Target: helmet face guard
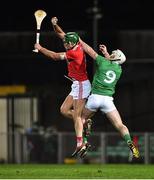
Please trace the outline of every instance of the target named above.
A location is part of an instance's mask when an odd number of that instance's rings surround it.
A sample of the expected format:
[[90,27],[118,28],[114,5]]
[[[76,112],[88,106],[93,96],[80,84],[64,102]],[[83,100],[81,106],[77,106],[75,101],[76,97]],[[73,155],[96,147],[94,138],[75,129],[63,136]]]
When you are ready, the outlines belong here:
[[75,44],[76,45],[79,41],[79,37],[77,33],[75,32],[69,32],[65,34],[64,39],[64,43],[70,44],[68,43]]
[[119,64],[121,64],[125,62],[126,61],[126,57],[122,51],[118,49],[111,52],[113,53],[110,55],[114,55],[113,61],[115,61]]

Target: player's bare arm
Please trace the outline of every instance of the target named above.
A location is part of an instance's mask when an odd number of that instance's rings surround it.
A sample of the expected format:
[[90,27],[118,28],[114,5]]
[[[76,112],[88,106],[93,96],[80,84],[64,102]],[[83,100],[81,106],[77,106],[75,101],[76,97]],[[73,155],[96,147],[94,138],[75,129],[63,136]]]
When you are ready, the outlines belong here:
[[51,58],[51,59],[56,61],[57,60],[65,60],[65,52],[61,52],[57,53],[53,51],[47,49],[43,47],[39,44],[36,43],[34,47],[36,48],[34,49],[39,49],[37,50],[46,56],[50,58]]
[[51,22],[53,26],[54,31],[55,31],[59,38],[63,39],[65,35],[65,33],[62,29],[57,23],[58,23],[58,18],[56,17],[52,17],[51,20]]
[[84,50],[87,54],[95,60],[98,55],[94,50],[94,49],[87,44],[85,42],[80,39],[80,43],[81,43]]
[[110,59],[110,55],[107,50],[107,47],[105,45],[101,44],[99,45],[99,49],[103,54],[105,58]]

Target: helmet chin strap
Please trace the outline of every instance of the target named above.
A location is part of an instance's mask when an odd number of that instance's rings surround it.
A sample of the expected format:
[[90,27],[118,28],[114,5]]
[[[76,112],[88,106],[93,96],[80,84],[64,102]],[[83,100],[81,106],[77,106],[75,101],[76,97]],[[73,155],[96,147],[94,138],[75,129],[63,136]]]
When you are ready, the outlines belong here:
[[[74,48],[77,44],[77,43],[72,46],[73,47],[68,48],[68,50],[70,50]],[[66,44],[71,45],[73,44],[68,44],[68,43]]]
[[113,61],[120,61],[122,59],[112,59],[114,60],[110,60]]
[[114,59],[110,61],[113,62],[117,64],[119,64],[118,60],[119,61],[121,60],[119,59]]
[[73,46],[69,49],[72,49],[79,43],[77,43],[73,44]]

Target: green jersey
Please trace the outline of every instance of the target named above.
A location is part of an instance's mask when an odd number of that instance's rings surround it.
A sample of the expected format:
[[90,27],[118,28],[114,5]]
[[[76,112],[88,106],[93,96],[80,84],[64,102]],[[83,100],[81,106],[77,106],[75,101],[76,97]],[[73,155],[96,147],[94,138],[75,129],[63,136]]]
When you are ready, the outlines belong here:
[[98,55],[96,59],[96,71],[93,79],[92,86],[92,93],[95,94],[110,96],[112,96],[115,92],[115,87],[121,75],[122,71],[121,67],[120,65],[109,60],[108,60],[102,56]]

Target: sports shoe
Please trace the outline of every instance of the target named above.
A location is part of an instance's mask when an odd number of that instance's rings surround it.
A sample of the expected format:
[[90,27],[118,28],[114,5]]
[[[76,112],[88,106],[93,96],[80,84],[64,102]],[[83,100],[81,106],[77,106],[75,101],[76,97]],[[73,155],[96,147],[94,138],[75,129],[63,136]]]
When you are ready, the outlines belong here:
[[83,143],[79,148],[78,146],[74,152],[73,152],[71,156],[74,157],[78,155],[85,149],[86,149],[86,145]]
[[85,149],[79,154],[80,158],[84,158],[87,154],[88,151],[91,147],[92,146],[88,143],[86,143],[86,149]]
[[138,158],[140,157],[139,151],[137,147],[132,143],[134,142],[129,142],[128,145],[133,155],[133,157]]
[[87,137],[91,134],[92,120],[93,119],[87,119],[85,123],[84,122],[84,126],[83,131],[84,129],[83,133],[85,137]]
[[[84,142],[81,146],[76,148],[76,149],[71,156],[74,157],[79,155],[81,158],[85,156],[87,154],[85,152],[92,146],[88,143],[85,144]],[[85,154],[85,155],[84,156],[84,154]]]

